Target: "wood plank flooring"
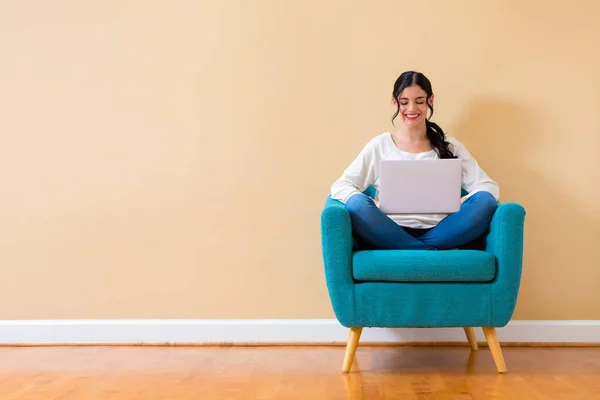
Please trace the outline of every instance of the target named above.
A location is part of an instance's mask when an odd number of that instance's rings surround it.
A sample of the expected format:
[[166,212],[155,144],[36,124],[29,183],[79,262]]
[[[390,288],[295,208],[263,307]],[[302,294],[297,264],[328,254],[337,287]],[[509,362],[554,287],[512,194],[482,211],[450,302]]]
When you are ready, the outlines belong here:
[[341,365],[344,355],[343,347],[118,347],[0,347],[0,400],[75,400],[92,399],[115,400],[150,399],[217,399],[221,400],[248,399],[445,399],[524,399],[531,400],[544,399],[585,400],[600,399],[600,348],[573,348],[507,347],[503,349],[508,371],[504,376],[497,373],[489,349],[484,346],[474,353],[467,347],[359,347],[352,371],[348,374],[341,373]]

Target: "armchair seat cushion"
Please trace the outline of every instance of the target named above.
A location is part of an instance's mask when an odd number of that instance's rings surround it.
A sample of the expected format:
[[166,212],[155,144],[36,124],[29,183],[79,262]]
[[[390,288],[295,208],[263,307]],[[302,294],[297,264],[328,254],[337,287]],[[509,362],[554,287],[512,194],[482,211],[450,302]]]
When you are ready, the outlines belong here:
[[352,269],[354,280],[361,282],[490,282],[496,277],[496,258],[492,253],[476,250],[441,250],[437,251],[425,250],[367,250],[354,252],[352,256]]

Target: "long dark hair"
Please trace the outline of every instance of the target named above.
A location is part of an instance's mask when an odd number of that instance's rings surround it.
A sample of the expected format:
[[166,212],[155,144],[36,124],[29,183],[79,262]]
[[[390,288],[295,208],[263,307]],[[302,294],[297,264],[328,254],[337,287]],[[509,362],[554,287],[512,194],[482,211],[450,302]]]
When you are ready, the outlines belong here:
[[[433,115],[434,109],[429,100],[433,94],[431,82],[425,75],[419,72],[412,71],[408,71],[401,74],[395,82],[393,90],[393,97],[396,101],[397,109],[392,118],[392,125],[394,120],[400,112],[400,104],[399,97],[403,90],[410,86],[417,85],[423,89],[427,94],[427,104],[431,112],[429,118]],[[456,158],[448,146],[451,144],[446,141],[446,135],[440,126],[430,121],[428,117],[426,120],[427,136],[432,146],[440,158]]]

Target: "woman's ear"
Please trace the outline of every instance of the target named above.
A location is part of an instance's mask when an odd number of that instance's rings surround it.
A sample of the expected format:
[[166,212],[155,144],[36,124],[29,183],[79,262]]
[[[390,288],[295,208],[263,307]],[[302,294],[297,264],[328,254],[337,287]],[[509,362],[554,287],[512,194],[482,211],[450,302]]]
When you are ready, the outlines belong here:
[[392,99],[392,105],[396,107],[397,107],[397,102],[395,98],[393,96]]
[[433,106],[434,100],[434,95],[431,95],[428,100],[429,105]]

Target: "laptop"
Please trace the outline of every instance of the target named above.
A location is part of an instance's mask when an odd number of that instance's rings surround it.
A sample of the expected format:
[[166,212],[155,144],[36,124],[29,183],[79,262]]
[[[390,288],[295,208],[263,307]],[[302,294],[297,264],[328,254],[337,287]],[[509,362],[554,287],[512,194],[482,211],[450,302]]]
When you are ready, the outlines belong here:
[[380,165],[379,200],[381,210],[387,214],[448,214],[457,212],[460,208],[462,173],[461,159],[434,159],[432,160],[381,160]]

